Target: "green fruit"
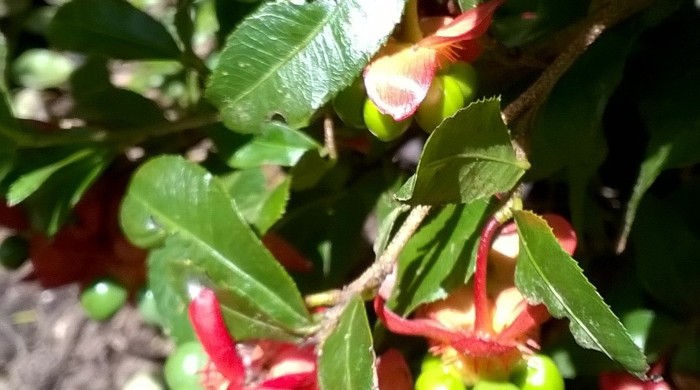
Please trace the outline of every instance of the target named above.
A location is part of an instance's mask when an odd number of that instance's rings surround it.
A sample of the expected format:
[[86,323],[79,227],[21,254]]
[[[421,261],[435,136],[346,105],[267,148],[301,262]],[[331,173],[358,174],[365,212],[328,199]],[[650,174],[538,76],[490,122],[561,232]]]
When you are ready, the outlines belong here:
[[390,141],[397,138],[406,131],[411,122],[411,118],[410,118],[397,122],[389,115],[381,113],[374,103],[370,99],[366,99],[364,104],[363,113],[364,121],[369,131],[373,133],[377,138],[383,141]]
[[474,100],[476,95],[477,81],[477,77],[476,72],[472,66],[465,62],[458,62],[451,65],[445,74],[444,77],[455,81],[459,87],[464,99],[465,103],[466,104]]
[[458,378],[461,377],[459,373],[453,365],[447,365],[443,362],[441,358],[427,353],[422,361],[421,366],[421,373],[429,371],[437,371],[444,374],[448,374]]
[[481,380],[477,382],[473,388],[473,390],[520,390],[515,384],[508,382],[498,382],[485,380]]
[[15,235],[6,238],[0,245],[0,263],[6,268],[12,270],[19,268],[24,263],[28,257],[29,244],[25,238]]
[[433,81],[424,100],[419,107],[415,115],[416,121],[422,129],[429,133],[433,131],[444,119],[451,116],[464,106],[464,98],[458,84],[454,79],[443,76],[436,76]]
[[564,390],[564,380],[558,368],[552,359],[544,355],[533,355],[526,360],[526,366],[516,372],[511,380],[514,383],[522,390]]
[[101,279],[94,282],[83,290],[80,297],[80,302],[87,315],[94,320],[105,320],[109,318],[119,310],[125,304],[128,294],[127,290],[119,284],[109,279]]
[[138,309],[145,323],[153,325],[162,325],[162,317],[159,312],[157,306],[155,299],[155,296],[152,290],[145,288],[139,293],[138,300]]
[[202,346],[199,342],[191,341],[179,345],[171,355],[167,359],[164,366],[164,376],[168,387],[172,390],[195,390],[204,389],[201,384],[201,371],[207,365],[208,358]]
[[466,387],[461,379],[453,374],[447,373],[439,369],[429,369],[429,370],[421,372],[415,383],[415,390],[466,390]]
[[365,127],[364,115],[363,113],[365,101],[367,96],[365,91],[362,76],[356,80],[347,88],[340,92],[333,100],[333,106],[336,113],[345,124],[352,127],[361,129]]

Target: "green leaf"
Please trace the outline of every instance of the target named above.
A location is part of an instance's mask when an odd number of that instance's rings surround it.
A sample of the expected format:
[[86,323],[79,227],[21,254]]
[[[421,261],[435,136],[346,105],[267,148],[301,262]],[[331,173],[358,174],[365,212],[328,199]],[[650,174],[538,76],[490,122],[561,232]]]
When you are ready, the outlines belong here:
[[392,32],[404,8],[405,0],[386,0],[379,3],[372,0],[351,0],[340,2],[333,0],[318,0],[311,2],[267,2],[240,24],[229,37],[215,70],[209,81],[206,96],[220,109],[226,126],[238,132],[255,133],[262,131],[262,125],[276,116],[281,116],[291,128],[305,127],[314,113],[338,92],[350,85],[373,55]]
[[337,326],[322,344],[318,362],[318,377],[321,390],[343,389],[364,390],[377,389],[377,380],[374,371],[374,361],[375,357],[373,349],[371,332],[363,302],[359,297],[354,297],[350,301],[340,317]]
[[438,300],[444,298],[455,288],[468,280],[473,268],[476,247],[479,236],[479,229],[488,209],[488,202],[481,199],[465,205],[447,205],[425,222],[407,243],[399,257],[397,282],[388,305],[401,314],[410,313],[421,304]]
[[[160,268],[185,267],[184,271],[176,270],[179,276],[170,289],[179,293],[181,316],[188,300],[186,286],[191,275],[206,284],[210,283],[227,298],[228,302],[236,302],[236,307],[225,304],[224,313],[233,334],[240,339],[273,337],[282,338],[301,333],[310,325],[310,319],[300,295],[291,279],[263,245],[241,216],[220,181],[200,167],[179,157],[163,156],[147,161],[134,176],[122,205],[121,218],[123,228],[129,239],[141,247],[154,249],[151,254],[151,264]],[[253,323],[260,320],[277,329],[283,329],[286,335],[257,333],[261,328]],[[157,285],[164,282],[156,280],[166,273],[159,275],[150,274],[157,279],[150,282]],[[167,319],[173,322],[176,312]]]
[[15,134],[19,131],[17,122],[12,113],[9,103],[8,93],[4,75],[5,75],[7,52],[7,43],[4,35],[0,33],[0,180],[2,180],[11,169],[15,158]]
[[222,182],[235,202],[238,209],[245,220],[256,228],[257,232],[262,235],[284,214],[289,196],[291,181],[281,170],[269,166],[238,171],[221,178]]
[[491,99],[471,104],[443,122],[429,137],[419,161],[417,171],[398,192],[396,196],[399,200],[414,204],[469,203],[477,199],[488,197],[496,193],[510,190],[518,181],[530,164],[517,158],[511,144],[507,128],[501,119],[499,99]]
[[[557,31],[564,28],[585,17],[588,11],[590,1],[528,0],[509,0],[500,7],[494,18],[492,25],[492,30],[499,42],[509,47],[520,46],[544,37],[551,36]],[[463,4],[467,6],[478,1],[472,0],[459,0],[460,6],[464,9]]]
[[301,131],[295,130],[279,122],[273,122],[263,126],[262,132],[240,146],[240,137],[245,137],[227,130],[217,131],[215,135],[218,151],[231,167],[242,169],[256,167],[266,164],[271,164],[290,167],[296,165],[307,151],[316,150],[321,151],[321,145]]
[[114,58],[123,59],[179,59],[180,53],[177,44],[162,24],[149,15],[123,0],[73,0],[60,7],[52,20],[47,34],[50,43],[58,48]]
[[7,196],[8,203],[14,204],[24,201],[32,227],[49,235],[57,233],[60,228],[69,216],[72,209],[78,202],[84,193],[108,166],[116,153],[110,147],[78,146],[23,150],[22,159],[18,160],[17,164],[7,181],[11,182]]
[[700,114],[692,102],[700,100],[700,71],[695,68],[672,72],[649,87],[648,93],[640,104],[640,111],[646,123],[646,127],[650,134],[650,138],[645,157],[625,213],[624,225],[618,244],[618,251],[622,251],[632,226],[641,199],[657,178],[665,170],[690,166],[700,162]]
[[109,75],[104,59],[91,58],[71,75],[70,82],[75,102],[74,113],[83,119],[91,123],[102,124],[110,129],[125,128],[136,126],[153,124],[165,121],[161,108],[153,101],[135,92],[114,87],[110,82]]
[[697,298],[700,294],[700,264],[697,260],[697,253],[700,253],[700,243],[695,226],[698,221],[686,219],[687,209],[696,208],[699,191],[695,188],[685,202],[676,194],[665,201],[648,194],[641,203],[632,235],[637,262],[637,271],[640,281],[648,293],[665,307],[682,316],[688,316],[700,312],[700,302]]
[[477,0],[458,0],[457,2],[461,11],[463,12],[470,9],[475,7],[481,3],[481,1]]
[[59,154],[58,160],[52,161],[47,161],[46,164],[23,174],[11,184],[7,196],[7,201],[10,206],[16,205],[24,200],[37,190],[46,180],[60,170],[71,164],[84,159],[94,154],[94,151],[89,149],[82,149],[72,150],[68,149],[66,155]]
[[648,368],[644,354],[634,343],[620,321],[605,303],[602,298],[586,278],[577,264],[560,246],[550,228],[544,220],[535,214],[525,211],[515,211],[514,216],[520,239],[520,252],[516,267],[515,282],[518,289],[533,304],[544,303],[553,316],[559,318],[567,317],[570,321],[570,329],[578,344],[586,348],[598,350],[619,363],[627,370],[641,377]]

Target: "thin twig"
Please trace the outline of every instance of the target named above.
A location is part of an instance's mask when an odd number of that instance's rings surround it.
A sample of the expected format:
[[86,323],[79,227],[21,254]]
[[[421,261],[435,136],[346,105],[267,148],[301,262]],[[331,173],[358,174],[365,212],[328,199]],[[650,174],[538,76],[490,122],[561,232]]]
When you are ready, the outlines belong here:
[[319,303],[333,307],[325,313],[325,319],[317,337],[322,341],[334,327],[347,304],[352,297],[357,295],[364,296],[366,292],[376,290],[388,275],[392,272],[398,257],[408,241],[412,237],[431,210],[431,205],[418,205],[412,209],[406,219],[384,251],[369,268],[364,271],[360,276],[341,290],[333,290],[311,295],[306,297],[306,303],[316,307]]
[[328,155],[332,160],[336,160],[338,156],[335,135],[335,128],[333,118],[329,113],[326,113],[323,124],[324,138],[325,147],[328,153]]
[[503,110],[503,119],[509,125],[529,109],[536,108],[545,100],[553,87],[563,75],[586,49],[597,40],[606,29],[618,23],[647,6],[650,2],[646,0],[636,1],[617,0],[606,2],[599,7],[582,27],[580,32],[567,47],[529,88]]

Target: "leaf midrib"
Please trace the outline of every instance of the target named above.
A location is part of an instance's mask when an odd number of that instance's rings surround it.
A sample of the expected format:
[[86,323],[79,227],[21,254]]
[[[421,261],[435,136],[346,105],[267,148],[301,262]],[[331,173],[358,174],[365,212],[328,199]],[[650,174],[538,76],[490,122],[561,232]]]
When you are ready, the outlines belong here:
[[600,350],[610,357],[613,358],[611,353],[602,345],[598,341],[593,334],[579,317],[574,314],[570,307],[560,293],[557,292],[552,286],[551,282],[544,274],[541,269],[533,259],[534,259],[532,252],[527,244],[521,235],[520,243],[527,254],[530,263],[542,280],[546,282],[545,286],[559,301],[562,305],[566,313],[570,313],[566,317],[578,324],[579,328],[583,330]]
[[[187,229],[176,229],[184,240],[188,237],[193,241],[206,249],[210,249],[207,253],[213,253],[215,258],[222,264],[233,272],[239,275],[243,275],[242,279],[247,280],[253,285],[258,286],[265,294],[274,298],[274,300],[282,303],[281,307],[290,308],[284,311],[291,312],[291,315],[303,324],[309,324],[308,319],[294,310],[288,305],[286,300],[274,293],[264,284],[260,283],[254,278],[250,277],[232,262],[228,261],[228,259],[216,249],[206,243],[206,241],[199,239],[196,234]],[[181,226],[172,219],[163,214],[150,204],[140,197],[136,197],[137,201],[142,204],[144,208],[152,211],[161,221],[165,221],[171,226]],[[236,286],[229,286],[232,290],[237,291],[250,300],[252,297],[243,290],[236,288]],[[266,311],[270,317],[275,318],[274,314]],[[169,236],[175,234],[168,232]]]
[[329,20],[335,18],[336,14],[340,13],[341,11],[345,10],[342,5],[328,11],[328,6],[324,4],[324,9],[328,12],[326,16],[320,20],[320,22],[318,26],[310,31],[306,39],[302,40],[300,44],[292,51],[274,66],[270,67],[268,71],[263,74],[258,80],[247,89],[244,90],[239,93],[236,98],[228,101],[229,106],[235,105],[246,97],[252,92],[256,90],[259,86],[268,81],[269,78],[285,65],[289,63],[291,59],[308,47],[309,44],[318,36],[318,32],[325,28]]

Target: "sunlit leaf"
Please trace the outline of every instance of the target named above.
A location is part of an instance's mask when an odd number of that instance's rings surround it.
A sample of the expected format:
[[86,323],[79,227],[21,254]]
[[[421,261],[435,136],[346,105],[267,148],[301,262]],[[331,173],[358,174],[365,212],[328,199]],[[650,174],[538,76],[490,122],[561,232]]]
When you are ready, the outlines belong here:
[[266,168],[261,167],[238,171],[221,178],[222,182],[235,202],[237,207],[241,214],[248,223],[254,226],[259,234],[264,234],[284,213],[289,195],[291,181],[281,170],[270,167]]
[[353,0],[338,2],[331,0],[320,0],[311,2],[267,2],[241,23],[229,37],[207,88],[206,95],[220,109],[226,126],[238,132],[256,133],[261,131],[263,124],[280,115],[289,126],[297,128],[307,125],[312,115],[338,92],[351,84],[371,57],[380,47],[399,20],[404,4],[404,0],[388,0],[380,2],[369,0]]
[[517,182],[529,166],[528,162],[517,158],[511,144],[508,131],[501,118],[499,99],[490,99],[473,103],[446,120],[432,133],[425,146],[419,162],[416,174],[410,178],[397,194],[399,200],[414,204],[468,203],[501,192],[510,190]]
[[371,332],[363,302],[359,297],[354,297],[348,304],[339,319],[338,325],[325,341],[321,347],[318,365],[318,375],[320,388],[324,390],[345,389],[369,390],[376,389],[377,378],[374,372],[374,355]]
[[[169,273],[179,275],[168,288],[179,293],[181,316],[188,300],[186,284],[191,282],[209,284],[221,294],[226,318],[233,334],[239,339],[273,337],[283,339],[282,328],[288,336],[301,333],[311,322],[300,295],[291,279],[263,245],[241,216],[221,183],[202,168],[179,157],[163,156],[147,162],[135,173],[123,203],[121,217],[123,228],[130,240],[140,246],[153,249],[149,260],[154,268],[171,269]],[[273,334],[264,333],[264,327],[254,326],[255,320],[278,330]],[[169,272],[164,272],[151,277],[162,278]],[[232,306],[225,302],[236,302]]]
[[479,235],[478,229],[486,215],[488,203],[481,199],[465,205],[450,205],[446,206],[426,221],[406,245],[400,255],[397,281],[391,298],[388,304],[401,314],[411,313],[420,304],[434,301],[444,298],[456,287],[464,283],[472,271],[476,245]]
[[577,263],[560,246],[546,221],[535,214],[525,211],[515,211],[514,216],[520,239],[520,251],[516,267],[515,282],[517,287],[531,303],[544,303],[554,317],[568,319],[571,331],[578,344],[586,348],[598,350],[621,364],[630,372],[643,376],[647,369],[646,358],[622,325],[620,321],[605,303],[594,287],[586,278]]
[[[223,129],[215,132],[215,139],[219,152],[231,167],[242,169],[256,167],[266,164],[271,164],[283,166],[295,166],[307,151],[321,149],[321,145],[301,131],[292,129],[285,125],[277,122],[273,122],[263,126],[262,132],[254,136],[237,134]],[[242,136],[250,139],[243,140]]]

